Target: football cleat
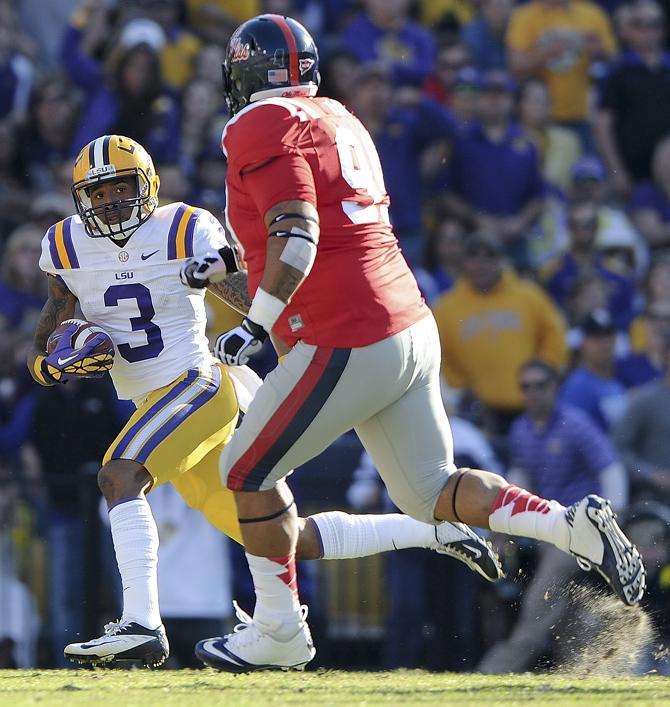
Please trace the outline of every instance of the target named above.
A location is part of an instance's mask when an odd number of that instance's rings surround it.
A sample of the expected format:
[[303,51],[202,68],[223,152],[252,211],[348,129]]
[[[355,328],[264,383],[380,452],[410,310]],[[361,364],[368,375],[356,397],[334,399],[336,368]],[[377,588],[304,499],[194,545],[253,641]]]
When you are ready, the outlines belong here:
[[636,547],[626,537],[617,524],[609,501],[595,495],[589,495],[566,509],[566,517],[570,534],[569,552],[576,557],[578,565],[585,571],[595,569],[604,579],[626,605],[635,605],[642,599],[646,586],[646,572],[640,555]]
[[478,573],[487,580],[493,582],[505,576],[498,555],[490,543],[484,540],[467,525],[459,522],[455,523],[445,521],[435,527],[435,542],[429,548],[440,554],[444,554],[461,561],[472,570]]
[[148,667],[158,667],[166,660],[169,654],[169,646],[165,631],[162,625],[155,629],[148,629],[135,622],[123,621],[116,621],[105,625],[103,636],[84,643],[73,643],[66,646],[64,650],[64,657],[81,664],[104,665],[121,661],[131,661],[141,663]]
[[296,634],[286,641],[280,641],[262,631],[249,615],[233,602],[237,617],[240,622],[234,629],[233,633],[220,637],[205,639],[195,645],[195,655],[206,665],[224,671],[236,673],[273,670],[303,670],[306,664],[313,659],[316,653],[306,619],[308,611],[307,606],[301,606],[300,621]]

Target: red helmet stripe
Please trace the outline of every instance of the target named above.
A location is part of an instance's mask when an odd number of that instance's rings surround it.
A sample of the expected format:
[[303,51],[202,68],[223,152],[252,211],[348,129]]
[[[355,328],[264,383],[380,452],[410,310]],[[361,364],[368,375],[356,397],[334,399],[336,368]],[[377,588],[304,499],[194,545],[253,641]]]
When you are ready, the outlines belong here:
[[284,18],[279,15],[268,15],[280,28],[288,45],[289,55],[289,73],[291,85],[295,86],[300,84],[299,78],[298,55],[298,50],[296,40],[290,27]]

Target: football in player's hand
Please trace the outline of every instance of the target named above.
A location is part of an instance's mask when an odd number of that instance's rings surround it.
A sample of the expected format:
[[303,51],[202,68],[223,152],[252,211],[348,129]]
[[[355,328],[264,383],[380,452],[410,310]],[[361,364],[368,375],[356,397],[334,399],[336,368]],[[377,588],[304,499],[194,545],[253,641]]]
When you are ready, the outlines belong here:
[[[64,321],[52,332],[47,341],[46,349],[48,354],[53,353],[60,344],[70,347],[75,350],[81,349],[91,339],[100,334],[104,335],[102,339],[88,355],[103,354],[114,354],[114,349],[112,339],[101,327],[89,321],[78,319],[69,319]],[[66,337],[66,341],[61,341],[62,337]]]

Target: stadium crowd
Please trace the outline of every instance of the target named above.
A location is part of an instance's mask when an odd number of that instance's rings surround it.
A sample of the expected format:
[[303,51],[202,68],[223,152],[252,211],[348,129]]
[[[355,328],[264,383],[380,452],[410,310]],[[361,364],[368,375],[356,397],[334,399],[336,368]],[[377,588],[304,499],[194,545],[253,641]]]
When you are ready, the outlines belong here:
[[[539,494],[568,505],[592,491],[610,497],[641,550],[649,572],[648,604],[663,639],[670,636],[670,408],[670,85],[669,18],[654,0],[182,0],[0,0],[0,667],[61,666],[63,645],[97,630],[102,618],[114,617],[119,598],[108,531],[100,513],[95,477],[101,456],[130,412],[106,379],[39,390],[23,363],[47,289],[37,263],[45,229],[74,211],[70,193],[72,160],[87,141],[113,132],[137,139],[152,155],[161,179],[160,203],[185,200],[224,218],[226,166],[219,138],[228,117],[220,89],[223,49],[238,23],[263,11],[291,15],[306,25],[321,47],[321,93],[342,101],[366,125],[381,156],[394,228],[440,328],[445,405],[451,415],[457,463],[501,471]],[[499,544],[509,576],[492,587],[443,556],[409,550],[366,561],[304,566],[299,577],[320,647],[317,664],[508,672],[546,666],[561,659],[552,638],[569,608],[565,597],[547,602],[547,587],[567,583],[579,572],[572,557],[529,543]],[[192,665],[190,645],[229,617],[231,594],[251,605],[251,588],[241,553],[183,505],[167,488],[149,494],[161,533],[161,598],[174,650],[170,665]],[[301,509],[392,510],[370,461],[348,434],[292,481]],[[215,300],[209,301],[212,335],[238,322],[236,314]],[[252,364],[261,375],[275,364],[269,347]]]

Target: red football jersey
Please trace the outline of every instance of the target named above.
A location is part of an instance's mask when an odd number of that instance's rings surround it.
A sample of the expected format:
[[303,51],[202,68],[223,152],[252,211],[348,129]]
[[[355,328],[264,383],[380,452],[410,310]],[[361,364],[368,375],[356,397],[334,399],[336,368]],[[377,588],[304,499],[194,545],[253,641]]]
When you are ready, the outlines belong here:
[[315,345],[342,348],[366,346],[399,332],[430,313],[419,291],[417,283],[400,250],[388,218],[388,199],[377,151],[367,130],[341,103],[327,98],[296,97],[268,99],[249,105],[227,123],[221,143],[228,158],[227,191],[227,224],[241,245],[248,270],[249,290],[253,297],[265,268],[267,233],[263,215],[278,202],[300,199],[312,203],[320,216],[320,234],[315,265],[274,326],[273,332],[291,346],[299,340]]

